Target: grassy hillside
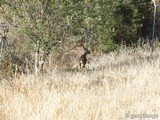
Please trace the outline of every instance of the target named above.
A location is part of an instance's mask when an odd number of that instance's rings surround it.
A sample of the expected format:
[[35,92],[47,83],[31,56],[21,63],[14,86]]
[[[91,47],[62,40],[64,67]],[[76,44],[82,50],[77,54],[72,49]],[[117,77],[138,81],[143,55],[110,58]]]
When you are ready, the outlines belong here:
[[77,71],[76,72],[70,71],[62,71],[57,69],[53,70],[50,74],[43,76],[39,76],[35,79],[34,75],[22,76],[19,78],[10,81],[6,80],[2,80],[0,84],[0,119],[3,120],[119,120],[143,118],[147,118],[147,120],[154,119],[160,119],[160,98],[160,49],[156,48],[155,52],[151,55],[149,50],[145,50],[141,48],[133,49],[126,49],[124,48],[118,52],[114,52],[104,55],[96,56],[92,57],[90,63],[86,69]]

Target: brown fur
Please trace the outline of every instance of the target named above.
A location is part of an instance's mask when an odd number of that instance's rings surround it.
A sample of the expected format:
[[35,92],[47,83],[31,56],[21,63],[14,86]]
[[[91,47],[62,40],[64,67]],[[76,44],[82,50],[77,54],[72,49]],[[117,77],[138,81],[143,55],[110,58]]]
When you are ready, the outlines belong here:
[[80,57],[79,60],[79,65],[81,69],[83,67],[84,69],[87,62],[88,61],[86,56],[88,55],[86,54],[90,54],[90,52],[87,48],[83,47],[85,51],[84,52]]

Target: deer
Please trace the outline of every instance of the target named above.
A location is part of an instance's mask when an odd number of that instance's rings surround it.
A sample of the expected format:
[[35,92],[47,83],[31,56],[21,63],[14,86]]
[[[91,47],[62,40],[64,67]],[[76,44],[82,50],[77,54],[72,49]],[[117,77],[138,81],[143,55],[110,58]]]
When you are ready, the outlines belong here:
[[90,52],[87,48],[83,46],[84,52],[80,57],[79,60],[79,64],[80,68],[85,68],[86,64],[88,61],[86,56],[88,55],[86,54],[90,54]]

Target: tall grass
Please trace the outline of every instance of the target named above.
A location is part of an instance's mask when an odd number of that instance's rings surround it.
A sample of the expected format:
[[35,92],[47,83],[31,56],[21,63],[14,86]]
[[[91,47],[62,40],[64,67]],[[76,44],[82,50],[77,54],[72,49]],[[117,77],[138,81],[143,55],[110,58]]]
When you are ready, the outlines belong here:
[[92,57],[89,65],[86,69],[73,72],[74,71],[63,71],[56,69],[52,71],[47,75],[39,76],[35,79],[34,75],[21,76],[12,80],[2,80],[0,84],[0,119],[3,120],[114,120],[137,119],[141,119],[146,118],[147,120],[152,119],[160,119],[160,51],[157,47],[152,55],[149,50],[145,50],[142,48],[126,49],[124,48],[118,52],[114,52],[107,54]]

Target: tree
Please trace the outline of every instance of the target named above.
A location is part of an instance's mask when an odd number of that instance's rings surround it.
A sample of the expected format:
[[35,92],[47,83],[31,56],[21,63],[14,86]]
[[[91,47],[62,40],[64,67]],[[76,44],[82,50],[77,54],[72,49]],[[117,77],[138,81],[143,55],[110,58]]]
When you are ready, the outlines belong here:
[[[1,4],[1,13],[6,21],[11,25],[12,39],[19,44],[15,44],[16,50],[12,50],[17,54],[21,54],[27,52],[31,53],[35,52],[35,68],[43,69],[43,62],[45,63],[47,56],[53,51],[59,53],[62,57],[62,53],[71,49],[74,48],[72,44],[76,46],[79,44],[85,43],[90,46],[92,50],[107,52],[117,49],[122,42],[128,45],[136,44],[139,38],[149,35],[145,28],[149,29],[148,21],[150,21],[148,11],[150,11],[151,5],[151,0],[127,0],[129,1],[123,0],[65,0],[38,0],[40,1],[32,0],[4,0]],[[77,38],[72,40],[71,38]],[[23,48],[23,50],[20,49]],[[65,49],[68,48],[68,50]]]
[[[28,45],[28,48],[32,48],[32,51],[35,51],[35,68],[36,70],[39,66],[39,69],[43,69],[43,64],[39,65],[41,60],[41,63],[45,61],[48,55],[50,54],[51,50],[55,49],[63,43],[64,39],[67,34],[69,34],[68,27],[64,18],[65,18],[65,7],[62,6],[62,2],[52,0],[42,1],[38,1],[34,0],[30,1],[15,0],[15,1],[10,0],[6,0],[5,5],[7,8],[6,13],[3,14],[5,19],[12,25],[16,28],[13,28],[18,32],[16,33],[22,34],[26,38],[22,39],[21,43],[28,41],[26,45]],[[16,25],[13,23],[17,23]]]

